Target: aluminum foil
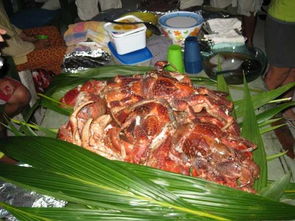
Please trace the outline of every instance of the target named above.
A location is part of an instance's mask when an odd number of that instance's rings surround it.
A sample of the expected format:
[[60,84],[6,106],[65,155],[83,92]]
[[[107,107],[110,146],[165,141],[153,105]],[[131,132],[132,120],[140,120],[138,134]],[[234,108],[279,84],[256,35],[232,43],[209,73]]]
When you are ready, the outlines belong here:
[[[41,195],[35,192],[26,190],[9,183],[0,182],[0,201],[18,207],[55,207],[59,208],[64,207],[67,203],[68,202],[62,200],[58,200],[52,197],[44,195]],[[3,210],[0,206],[0,220],[1,218],[7,221],[17,221],[17,219],[7,211],[4,208]]]
[[76,73],[85,70],[89,68],[93,68],[106,65],[107,64],[111,62],[111,56],[109,52],[105,50],[95,43],[93,42],[81,42],[65,55],[63,65],[63,71],[66,72]]

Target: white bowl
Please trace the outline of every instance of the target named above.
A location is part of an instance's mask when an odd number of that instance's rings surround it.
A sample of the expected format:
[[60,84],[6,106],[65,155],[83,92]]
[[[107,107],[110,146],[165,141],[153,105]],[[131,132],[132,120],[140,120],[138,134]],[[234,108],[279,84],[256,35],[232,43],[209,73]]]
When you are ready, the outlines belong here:
[[202,25],[204,21],[203,17],[200,14],[192,12],[184,11],[178,11],[176,12],[168,13],[160,17],[158,22],[161,27],[162,33],[173,41],[173,44],[176,44],[182,46],[186,37],[191,36],[196,36],[198,35]]

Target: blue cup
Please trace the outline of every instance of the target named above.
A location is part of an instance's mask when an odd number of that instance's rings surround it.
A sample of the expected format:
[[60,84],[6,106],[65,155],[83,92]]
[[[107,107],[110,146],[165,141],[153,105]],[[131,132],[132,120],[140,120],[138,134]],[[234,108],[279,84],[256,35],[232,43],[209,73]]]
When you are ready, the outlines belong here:
[[194,36],[190,36],[186,38],[184,44],[184,56],[185,72],[189,74],[195,74],[201,72],[203,68],[202,65],[202,60],[201,56],[200,49],[197,37]]

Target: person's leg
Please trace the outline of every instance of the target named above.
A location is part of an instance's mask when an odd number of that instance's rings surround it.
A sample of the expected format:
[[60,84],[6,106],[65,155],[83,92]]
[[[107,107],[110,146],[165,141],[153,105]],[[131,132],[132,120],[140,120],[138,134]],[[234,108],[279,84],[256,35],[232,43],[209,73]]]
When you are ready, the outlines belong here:
[[[295,69],[287,68],[283,68],[272,66],[271,65],[265,79],[265,83],[268,89],[270,90],[275,89],[288,83],[293,82],[295,81]],[[294,158],[294,152],[293,148],[294,144],[295,141],[291,132],[288,126],[286,125],[285,126],[281,126],[281,127],[274,130],[275,133],[283,149],[287,151],[287,155],[292,158]],[[295,115],[292,109],[293,108],[289,108],[283,112],[283,118],[277,122],[276,122],[271,125],[275,126],[285,124],[287,124],[287,120],[285,119],[295,119]],[[283,95],[283,97],[292,97],[294,92],[294,90],[289,90],[288,92]]]
[[51,48],[46,48],[32,51],[32,52],[27,55],[27,57],[28,61],[26,63],[19,65],[17,65],[17,70],[20,71],[30,69],[28,70],[40,69],[44,69],[49,71],[53,71],[56,74],[60,74],[61,70],[61,66],[63,62],[64,55],[66,50],[66,47],[49,47]]
[[242,16],[242,31],[244,36],[247,40],[246,41],[246,45],[249,47],[253,47],[253,41],[256,25],[256,23],[257,19],[256,14],[260,9],[262,5],[263,0],[240,0],[238,1],[237,2],[237,13]]
[[[283,112],[283,115],[286,119],[295,121],[295,116],[294,107],[290,107],[292,108],[289,108]],[[291,68],[293,69],[290,69],[288,77],[285,80],[282,84],[283,85],[285,85],[292,82],[295,82],[295,68]],[[295,91],[295,89],[292,89],[288,91],[284,94],[284,97],[290,97],[292,99],[294,95]]]
[[[294,40],[291,36],[295,36],[295,26],[286,22],[282,22],[268,15],[265,22],[265,35],[264,33],[265,41],[265,49],[267,57],[271,67],[265,78],[265,83],[268,89],[273,89],[284,85],[289,82],[294,82],[294,59],[295,47]],[[287,119],[292,119],[291,113],[292,115],[291,109],[288,109],[276,117],[282,118],[272,125],[275,126],[285,124],[285,125],[274,130],[275,133],[283,149],[287,151],[287,155],[292,158],[295,158],[294,150],[294,146],[295,140],[291,131],[290,130]],[[290,96],[292,92],[289,91],[282,96]],[[285,115],[289,115],[288,117]]]
[[[265,78],[265,83],[268,89],[271,90],[295,81],[295,68],[286,68],[280,67],[270,66],[269,70]],[[295,114],[292,109],[293,108],[290,108],[283,112],[284,117],[288,118],[289,119],[295,120]],[[288,97],[293,97],[294,91],[294,89],[292,89],[288,91],[281,97],[287,98]]]
[[278,67],[272,65],[271,64],[264,80],[267,87],[270,90],[274,89],[282,85],[288,79],[290,70],[291,70],[290,68],[286,68]]
[[42,27],[39,27],[35,28],[27,29],[24,30],[24,33],[30,36],[43,35],[47,35],[49,40],[50,46],[65,46],[65,45],[62,34],[59,31],[55,26],[46,26]]
[[257,18],[252,12],[250,16],[247,16],[243,15],[242,18],[242,31],[244,36],[247,40],[246,41],[246,45],[251,48],[253,48],[253,39],[255,31]]
[[20,71],[28,69],[30,70],[39,69],[44,69],[49,71],[53,71],[56,75],[61,73],[61,67],[66,50],[66,47],[62,36],[58,30],[55,26],[44,26],[46,27],[41,27],[29,29],[24,30],[25,34],[32,35],[38,35],[40,34],[48,36],[49,47],[45,47],[38,49],[36,49],[27,55],[28,62],[17,66],[17,70]]

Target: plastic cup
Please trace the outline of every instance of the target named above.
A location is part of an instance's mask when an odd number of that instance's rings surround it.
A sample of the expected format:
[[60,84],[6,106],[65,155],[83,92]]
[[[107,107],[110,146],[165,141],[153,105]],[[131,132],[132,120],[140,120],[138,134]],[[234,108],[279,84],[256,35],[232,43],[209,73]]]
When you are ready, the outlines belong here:
[[182,47],[178,45],[173,44],[168,47],[167,59],[169,64],[167,68],[166,69],[166,70],[173,71],[181,73],[184,73],[184,63],[183,58]]
[[184,56],[185,72],[191,74],[195,74],[201,72],[203,68],[202,65],[202,60],[200,52],[200,48],[199,46],[197,37],[193,36],[190,36],[186,38],[184,44]]

